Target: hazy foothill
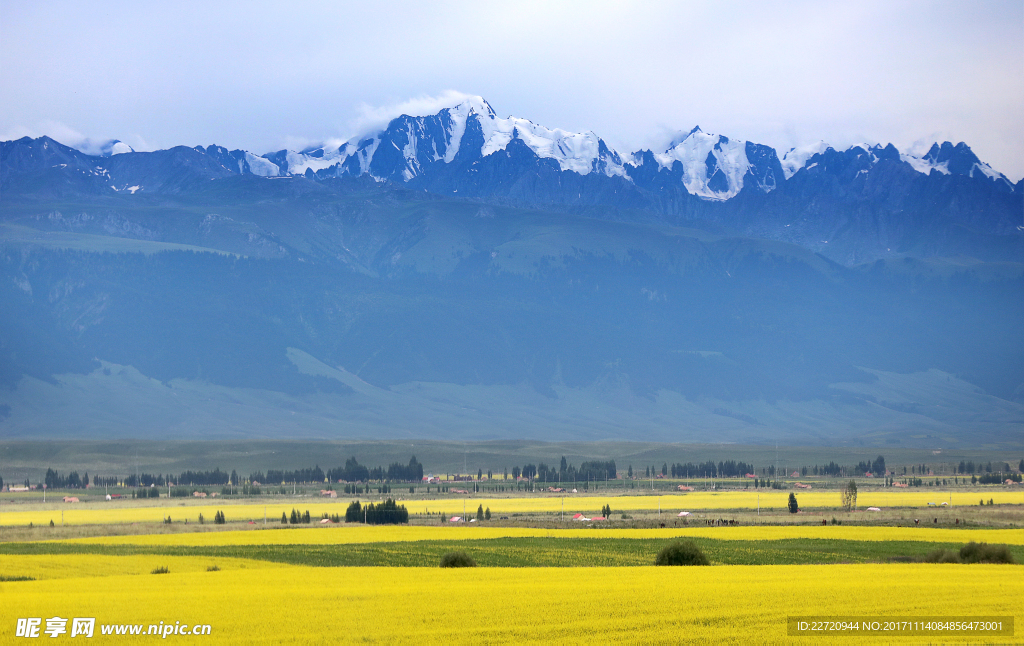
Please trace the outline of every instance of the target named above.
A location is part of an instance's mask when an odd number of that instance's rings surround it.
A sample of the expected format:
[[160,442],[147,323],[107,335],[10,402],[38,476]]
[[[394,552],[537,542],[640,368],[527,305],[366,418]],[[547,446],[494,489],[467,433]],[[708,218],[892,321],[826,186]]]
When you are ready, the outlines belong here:
[[784,151],[695,129],[681,133],[662,151],[615,152],[593,133],[573,134],[498,115],[478,96],[429,116],[400,116],[367,140],[262,155],[210,145],[137,153],[122,145],[91,156],[44,136],[0,143],[0,300],[0,368],[2,432],[8,438],[377,438],[715,441],[764,444],[937,448],[1018,446],[1024,414],[1024,342],[1016,324],[1024,318],[1024,189],[978,158],[966,144],[938,143],[919,157],[882,145]]

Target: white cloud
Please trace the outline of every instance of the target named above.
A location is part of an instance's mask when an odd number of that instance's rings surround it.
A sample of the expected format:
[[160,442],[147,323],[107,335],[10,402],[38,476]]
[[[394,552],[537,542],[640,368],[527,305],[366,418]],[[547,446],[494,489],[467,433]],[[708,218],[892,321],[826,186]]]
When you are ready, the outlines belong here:
[[357,115],[351,123],[351,127],[359,136],[383,129],[393,119],[404,114],[412,116],[425,116],[435,114],[442,109],[455,106],[473,96],[454,90],[447,90],[435,96],[421,95],[401,102],[378,106],[371,106],[362,102],[357,109]]

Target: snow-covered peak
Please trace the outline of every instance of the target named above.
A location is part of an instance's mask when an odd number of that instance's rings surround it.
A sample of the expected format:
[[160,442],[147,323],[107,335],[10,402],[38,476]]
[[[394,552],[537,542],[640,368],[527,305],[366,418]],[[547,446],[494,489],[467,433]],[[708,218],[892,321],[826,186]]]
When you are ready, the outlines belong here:
[[809,159],[814,155],[824,153],[830,146],[823,141],[814,143],[799,147],[792,148],[783,155],[780,161],[787,180],[793,176],[797,171],[805,167]]
[[678,131],[669,141],[665,148],[667,150],[674,148],[680,144],[693,134],[703,132],[698,125],[688,131]]
[[133,148],[127,144],[118,140],[114,140],[109,143],[107,150],[110,152],[106,153],[110,156],[120,154],[135,152]]
[[513,138],[518,138],[540,158],[557,160],[561,170],[574,172],[585,175],[597,169],[599,160],[606,162],[601,169],[607,176],[626,175],[620,155],[605,146],[606,155],[602,155],[602,142],[594,132],[578,133],[569,132],[559,129],[550,129],[528,120],[511,116],[505,119],[495,118],[479,119],[484,135],[484,143],[480,155],[485,156],[506,148]]
[[[661,168],[671,170],[678,161],[682,168],[682,180],[688,192],[706,199],[725,200],[735,196],[743,188],[745,176],[755,169],[747,155],[748,148],[756,149],[761,147],[741,140],[731,140],[724,136],[706,133],[695,127],[681,140],[664,152],[652,155]],[[775,179],[759,177],[759,187],[766,192],[775,188]],[[756,172],[754,176],[763,176],[764,173]]]
[[337,174],[369,172],[375,176],[408,181],[419,175],[425,165],[440,161],[451,164],[467,144],[466,133],[471,124],[483,139],[482,143],[474,136],[470,155],[483,157],[505,150],[513,139],[519,139],[541,159],[555,159],[562,171],[573,171],[584,175],[597,170],[609,176],[626,176],[620,155],[606,146],[594,132],[576,133],[542,127],[526,119],[514,117],[499,118],[489,103],[481,97],[469,97],[433,115],[421,116],[402,115],[392,120],[384,130],[365,137],[354,138],[332,150],[326,146],[300,152],[284,151],[268,157],[285,162],[289,173],[301,174],[309,170],[317,172],[334,167]]

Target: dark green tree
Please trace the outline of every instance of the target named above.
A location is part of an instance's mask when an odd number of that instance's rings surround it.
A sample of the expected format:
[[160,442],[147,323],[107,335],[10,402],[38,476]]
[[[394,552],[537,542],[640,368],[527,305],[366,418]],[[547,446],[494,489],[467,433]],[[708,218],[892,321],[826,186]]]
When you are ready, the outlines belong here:
[[790,492],[788,502],[788,508],[790,513],[794,514],[798,512],[799,510],[797,499],[795,493]]
[[476,561],[464,551],[448,552],[442,556],[440,563],[440,567],[445,568],[476,567]]
[[478,509],[476,515],[476,517],[478,521],[482,521],[484,518],[484,510],[482,504],[478,507]]
[[346,522],[363,522],[363,513],[361,505],[358,501],[353,501],[346,510],[345,519]]
[[656,558],[655,565],[663,566],[710,565],[709,561],[706,556],[692,540],[678,541],[668,545],[660,551]]
[[282,512],[281,523],[282,524],[287,524],[288,520],[287,516],[285,512]]
[[489,506],[485,511],[484,515],[486,520],[490,520],[491,518],[491,512],[489,508]]

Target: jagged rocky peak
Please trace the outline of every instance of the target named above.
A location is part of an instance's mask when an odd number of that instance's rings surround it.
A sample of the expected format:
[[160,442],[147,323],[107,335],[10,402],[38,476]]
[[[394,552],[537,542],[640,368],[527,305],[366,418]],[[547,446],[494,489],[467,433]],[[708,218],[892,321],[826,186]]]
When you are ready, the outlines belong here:
[[570,170],[583,175],[596,171],[609,176],[626,175],[621,156],[592,132],[577,133],[540,126],[527,119],[515,117],[500,118],[489,103],[481,97],[469,97],[452,106],[444,108],[434,115],[418,116],[404,114],[391,120],[382,131],[350,140],[335,150],[324,148],[299,152],[282,151],[266,156],[277,164],[286,161],[288,173],[301,174],[311,169],[315,172],[336,175],[370,173],[374,178],[406,182],[418,176],[430,165],[438,162],[451,163],[458,159],[475,160],[506,149],[513,139],[519,140],[539,158],[556,160],[562,171]]
[[[770,147],[741,140],[732,140],[727,137],[703,132],[698,125],[685,134],[681,133],[672,139],[667,150],[653,155],[660,168],[672,172],[678,172],[688,192],[705,199],[725,200],[735,196],[746,186],[766,192],[773,190],[785,179],[783,170],[775,151]],[[644,158],[643,153],[634,155],[633,159],[641,163]]]

